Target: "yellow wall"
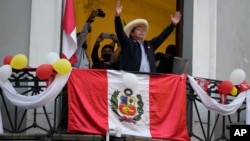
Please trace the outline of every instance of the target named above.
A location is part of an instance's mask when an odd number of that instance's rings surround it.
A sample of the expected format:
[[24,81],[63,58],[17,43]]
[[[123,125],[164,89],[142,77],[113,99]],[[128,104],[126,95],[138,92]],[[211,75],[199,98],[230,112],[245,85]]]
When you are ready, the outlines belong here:
[[[155,36],[159,34],[162,30],[164,28],[171,23],[170,16],[172,14],[175,12],[175,7],[176,0],[171,0],[167,1],[163,0],[152,1],[148,0],[120,0],[123,6],[123,10],[121,16],[122,19],[127,23],[132,20],[136,18],[145,18],[149,23],[149,31],[147,35],[146,39],[150,39]],[[79,33],[82,29],[82,27],[90,14],[92,10],[96,9],[101,8],[106,14],[105,18],[96,17],[94,22],[92,24],[92,32],[88,34],[87,41],[88,47],[87,52],[91,57],[91,52],[96,39],[99,35],[102,32],[115,33],[114,28],[114,24],[115,4],[116,0],[75,0],[75,8],[76,18],[77,30]],[[164,52],[168,44],[175,44],[175,32],[173,32],[170,37],[166,40],[156,52],[160,51]],[[174,6],[169,7],[169,5],[165,4],[167,2]],[[103,43],[111,42],[106,40]]]

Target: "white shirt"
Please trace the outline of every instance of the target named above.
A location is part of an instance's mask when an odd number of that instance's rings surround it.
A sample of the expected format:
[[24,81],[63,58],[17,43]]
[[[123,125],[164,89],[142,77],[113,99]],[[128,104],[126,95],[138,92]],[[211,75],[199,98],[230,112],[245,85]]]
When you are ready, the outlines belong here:
[[144,43],[140,43],[141,53],[141,61],[140,70],[138,71],[143,72],[150,72],[150,67],[146,52],[145,51],[143,44]]

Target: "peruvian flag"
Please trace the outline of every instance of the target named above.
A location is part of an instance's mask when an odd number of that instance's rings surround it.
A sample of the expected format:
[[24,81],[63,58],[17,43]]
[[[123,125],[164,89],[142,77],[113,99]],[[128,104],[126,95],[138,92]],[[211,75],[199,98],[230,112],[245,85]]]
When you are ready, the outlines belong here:
[[67,84],[68,88],[68,133],[81,133],[105,135],[109,130],[119,131],[121,135],[127,135],[170,140],[186,141],[190,140],[187,129],[186,112],[186,83],[187,75],[155,74],[135,74],[122,71],[108,70],[80,69],[74,68],[72,71]]
[[74,12],[74,1],[72,0],[65,0],[64,3],[64,10],[62,28],[63,28],[62,39],[62,58],[66,58],[67,59],[73,64],[77,62],[77,58],[75,53],[77,48],[77,44],[76,29],[76,24]]

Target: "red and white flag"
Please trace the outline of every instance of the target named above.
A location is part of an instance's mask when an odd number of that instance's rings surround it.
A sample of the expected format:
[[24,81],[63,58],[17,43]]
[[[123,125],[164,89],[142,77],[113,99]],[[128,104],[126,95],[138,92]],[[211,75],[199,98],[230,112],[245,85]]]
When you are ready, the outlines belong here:
[[68,88],[68,133],[83,133],[105,135],[109,129],[118,129],[122,135],[128,135],[171,140],[186,141],[190,140],[187,129],[186,112],[186,80],[187,76],[183,75],[175,75],[165,74],[161,75],[157,74],[132,74],[133,77],[128,78],[127,75],[132,73],[122,72],[124,71],[106,70],[76,69],[75,67],[72,71],[67,84]]
[[77,48],[77,44],[76,29],[76,23],[74,11],[74,1],[72,0],[65,0],[64,3],[64,10],[62,28],[63,28],[62,32],[62,57],[67,59],[73,64],[77,62],[77,58],[75,53]]

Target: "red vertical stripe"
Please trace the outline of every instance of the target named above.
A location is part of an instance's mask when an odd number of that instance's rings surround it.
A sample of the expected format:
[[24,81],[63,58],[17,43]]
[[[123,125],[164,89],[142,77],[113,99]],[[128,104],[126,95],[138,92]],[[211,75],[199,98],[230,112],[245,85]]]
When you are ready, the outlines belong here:
[[68,81],[68,107],[69,105],[68,112],[68,132],[73,133],[81,132],[95,134],[105,134],[108,128],[108,100],[107,95],[108,89],[107,91],[108,86],[107,81],[107,74],[106,70],[101,71],[93,70],[73,69],[70,77]]
[[76,23],[74,11],[74,1],[72,0],[65,0],[65,2],[63,18],[62,28],[66,35],[63,34],[62,54],[62,58],[68,59],[71,63],[72,64],[73,64],[77,62],[77,58],[75,52],[77,48],[76,29]]
[[74,9],[74,1],[72,0],[65,0],[66,4],[65,2],[65,7],[63,21],[63,29],[67,34],[71,34],[76,26],[75,20]]
[[149,98],[150,102],[150,130],[152,137],[175,140],[184,141],[190,140],[187,130],[186,119],[186,76],[180,77],[180,75],[151,75],[149,84],[150,88],[149,92],[150,94]]

